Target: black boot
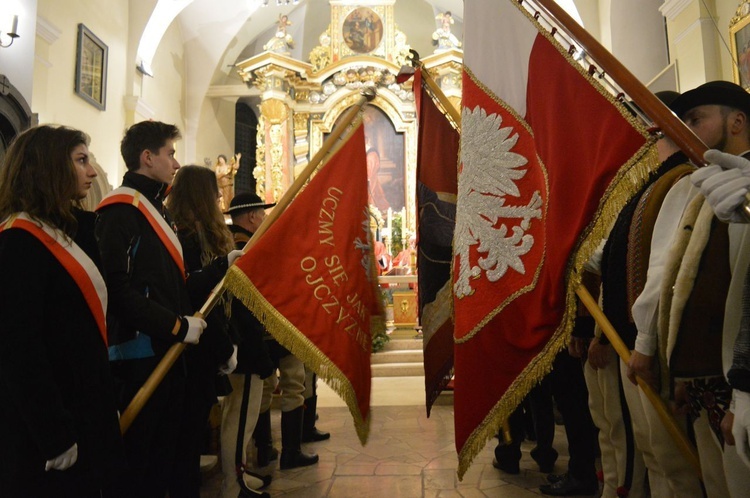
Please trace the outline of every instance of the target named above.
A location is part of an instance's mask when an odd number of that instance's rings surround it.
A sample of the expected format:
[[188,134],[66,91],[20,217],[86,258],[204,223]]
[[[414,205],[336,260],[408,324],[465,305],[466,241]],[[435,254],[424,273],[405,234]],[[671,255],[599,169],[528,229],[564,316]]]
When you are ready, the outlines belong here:
[[270,409],[259,414],[257,423],[254,431],[253,436],[257,450],[257,463],[258,467],[265,467],[272,461],[278,458],[278,451],[273,446],[271,427],[271,415]]
[[330,438],[330,433],[320,431],[315,427],[316,417],[317,396],[312,396],[312,397],[305,399],[304,408],[303,423],[302,442],[314,442],[326,440]]
[[289,412],[282,412],[281,422],[282,434],[282,449],[280,463],[280,468],[283,470],[306,466],[317,463],[319,459],[317,454],[306,454],[301,451],[302,421],[303,411],[304,407],[301,406]]

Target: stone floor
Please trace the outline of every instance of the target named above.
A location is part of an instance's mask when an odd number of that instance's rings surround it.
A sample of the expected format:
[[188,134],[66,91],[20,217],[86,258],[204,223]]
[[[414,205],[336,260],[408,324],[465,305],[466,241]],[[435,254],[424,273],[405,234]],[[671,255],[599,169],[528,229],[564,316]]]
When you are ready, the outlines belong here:
[[[494,440],[490,442],[475,460],[462,481],[457,480],[457,458],[454,442],[453,407],[450,400],[434,407],[430,418],[425,417],[423,377],[373,378],[370,438],[366,446],[360,445],[348,410],[335,393],[319,382],[318,428],[333,434],[329,441],[305,445],[307,452],[318,452],[320,463],[310,467],[280,471],[276,461],[262,471],[273,474],[273,481],[267,490],[272,497],[337,498],[499,497],[508,498],[539,497],[538,486],[544,482],[544,476],[530,457],[531,443],[524,442],[520,475],[506,475],[492,467]],[[201,498],[218,498],[222,476],[217,468],[205,475]],[[555,468],[556,473],[565,472],[567,464],[567,446],[564,433],[558,426],[555,444],[560,456]],[[279,412],[275,409],[272,423],[277,448],[279,444]]]

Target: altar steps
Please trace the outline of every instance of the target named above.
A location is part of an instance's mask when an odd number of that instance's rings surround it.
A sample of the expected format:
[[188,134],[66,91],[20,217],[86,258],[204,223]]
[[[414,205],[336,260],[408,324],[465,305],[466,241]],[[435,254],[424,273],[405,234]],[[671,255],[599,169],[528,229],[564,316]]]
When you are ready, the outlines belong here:
[[371,368],[373,377],[416,377],[424,375],[423,356],[423,342],[421,338],[414,338],[416,332],[410,331],[411,338],[392,336],[391,340],[385,344],[384,349],[371,355]]

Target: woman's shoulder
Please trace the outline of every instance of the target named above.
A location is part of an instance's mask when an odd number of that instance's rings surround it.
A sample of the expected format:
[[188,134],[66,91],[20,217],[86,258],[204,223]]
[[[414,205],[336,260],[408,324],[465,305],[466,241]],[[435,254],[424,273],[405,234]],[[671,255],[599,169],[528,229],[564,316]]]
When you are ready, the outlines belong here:
[[46,247],[36,236],[24,229],[12,228],[0,232],[0,261],[4,267],[7,264],[18,264],[18,260],[38,260],[39,257],[49,252]]

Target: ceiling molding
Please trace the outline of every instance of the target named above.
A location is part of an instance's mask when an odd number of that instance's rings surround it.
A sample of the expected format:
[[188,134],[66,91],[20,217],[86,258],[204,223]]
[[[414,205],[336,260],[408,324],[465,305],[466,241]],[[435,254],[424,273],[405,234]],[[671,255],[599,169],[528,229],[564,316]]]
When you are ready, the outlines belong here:
[[126,110],[135,112],[146,119],[153,119],[156,114],[155,110],[147,104],[143,100],[136,96],[124,96],[124,102]]
[[675,18],[693,2],[693,0],[665,0],[663,4],[659,9],[659,10],[666,19],[673,22]]
[[36,35],[40,37],[44,40],[50,45],[56,42],[59,38],[61,34],[61,30],[58,28],[48,20],[42,16],[37,16],[36,23]]

